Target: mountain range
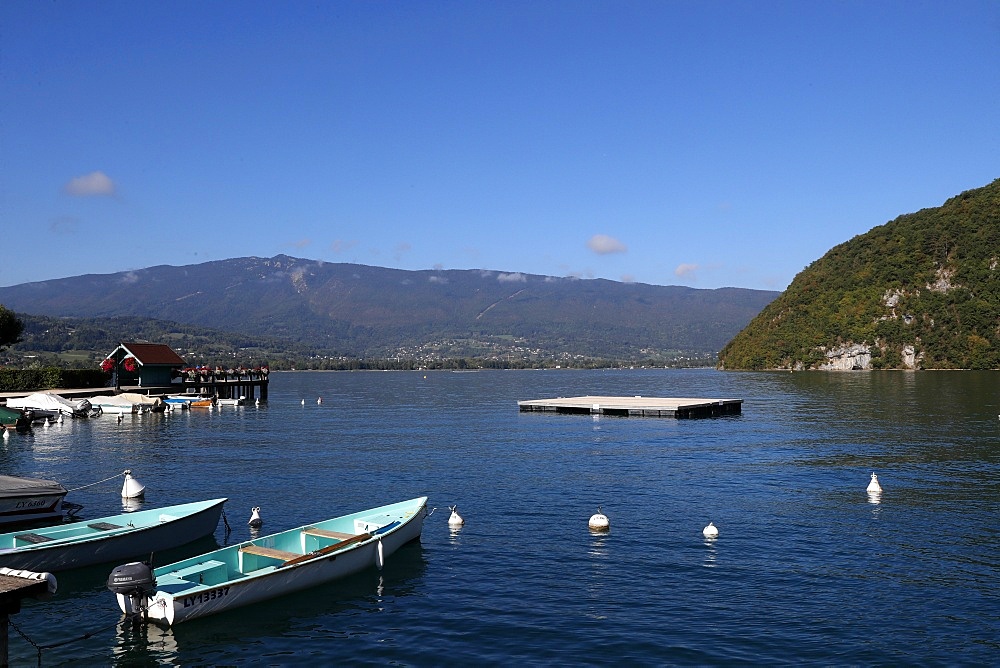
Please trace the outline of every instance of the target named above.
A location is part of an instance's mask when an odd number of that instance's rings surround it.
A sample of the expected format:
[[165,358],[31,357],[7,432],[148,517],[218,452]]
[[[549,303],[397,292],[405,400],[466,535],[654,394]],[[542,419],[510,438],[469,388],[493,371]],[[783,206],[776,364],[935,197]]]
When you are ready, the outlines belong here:
[[86,319],[147,318],[253,337],[285,341],[297,348],[352,357],[440,357],[595,358],[627,360],[656,360],[715,354],[779,293],[738,288],[706,289],[556,277],[486,270],[441,270],[409,271],[354,264],[330,263],[281,255],[270,258],[246,257],[182,266],[158,266],[126,272],[77,276],[0,288],[0,303],[19,314]]

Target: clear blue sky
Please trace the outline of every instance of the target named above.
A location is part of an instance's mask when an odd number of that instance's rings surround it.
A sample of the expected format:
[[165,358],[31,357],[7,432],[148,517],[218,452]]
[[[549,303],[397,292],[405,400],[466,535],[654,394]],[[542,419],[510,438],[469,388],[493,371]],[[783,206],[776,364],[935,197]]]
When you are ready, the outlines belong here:
[[1000,177],[1000,3],[993,1],[713,1],[153,2],[5,0],[0,6],[0,210],[4,248],[0,261],[0,285],[247,256],[285,255],[409,269],[481,269],[709,288],[728,286],[780,290],[827,249],[905,213],[942,204],[947,198]]

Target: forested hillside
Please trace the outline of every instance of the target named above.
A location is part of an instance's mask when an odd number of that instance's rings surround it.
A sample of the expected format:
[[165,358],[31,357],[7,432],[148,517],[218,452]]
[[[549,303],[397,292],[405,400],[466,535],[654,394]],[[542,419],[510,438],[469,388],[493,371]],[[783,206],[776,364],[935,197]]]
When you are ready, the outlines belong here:
[[720,352],[720,365],[727,369],[826,368],[897,368],[1000,369],[1000,178],[989,185],[954,196],[941,206],[905,215],[835,247],[800,273],[782,295],[767,306]]

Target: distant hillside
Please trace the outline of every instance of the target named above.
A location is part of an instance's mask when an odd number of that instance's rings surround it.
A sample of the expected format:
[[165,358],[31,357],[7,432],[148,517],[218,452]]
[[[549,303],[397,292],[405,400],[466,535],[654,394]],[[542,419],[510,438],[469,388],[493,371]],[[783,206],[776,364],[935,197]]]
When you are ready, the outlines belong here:
[[255,337],[265,337],[354,357],[435,355],[459,357],[486,357],[492,355],[575,355],[630,360],[672,357],[681,354],[714,354],[778,293],[734,288],[703,290],[475,270],[407,271],[351,264],[325,263],[281,255],[270,259],[240,258],[179,267],[160,266],[129,272],[75,277],[0,288],[0,302],[16,312],[54,317],[101,318],[124,317],[152,318]]
[[816,368],[907,368],[1000,369],[1000,178],[989,185],[960,194],[937,207],[902,216],[834,248],[798,275],[784,293],[769,305],[720,352],[720,364],[727,369]]

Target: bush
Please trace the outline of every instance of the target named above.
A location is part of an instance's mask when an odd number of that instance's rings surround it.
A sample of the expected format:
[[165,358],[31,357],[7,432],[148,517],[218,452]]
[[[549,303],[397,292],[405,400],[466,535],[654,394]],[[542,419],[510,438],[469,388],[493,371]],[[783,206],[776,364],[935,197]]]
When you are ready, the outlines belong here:
[[97,388],[106,386],[111,376],[100,370],[78,369],[62,369],[54,367],[48,367],[39,369],[24,369],[0,368],[0,391],[9,392],[25,392],[66,388]]

